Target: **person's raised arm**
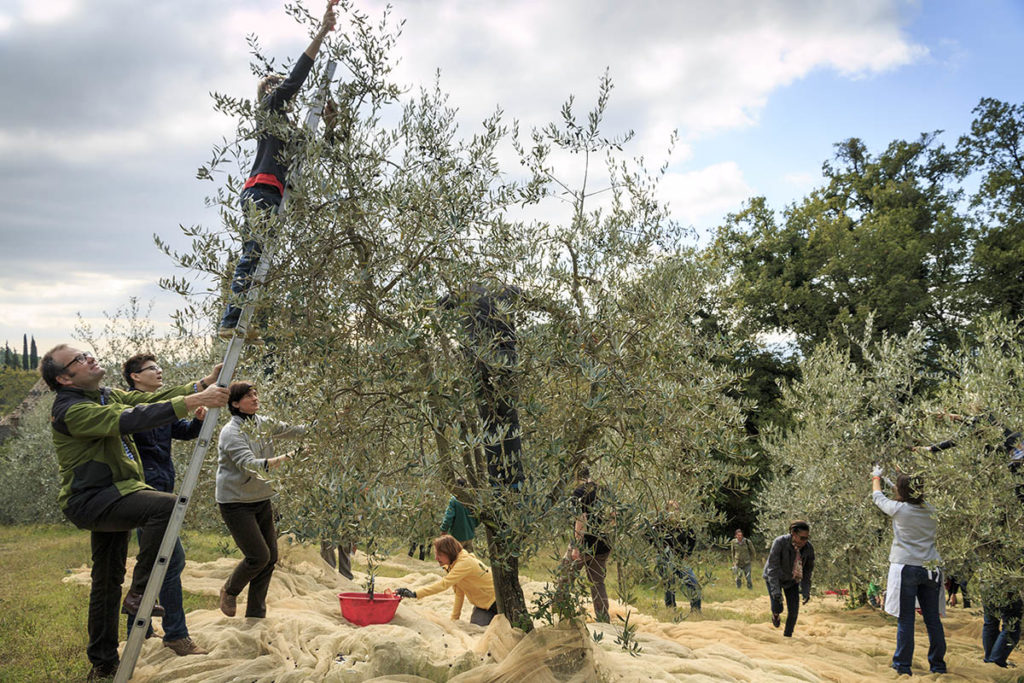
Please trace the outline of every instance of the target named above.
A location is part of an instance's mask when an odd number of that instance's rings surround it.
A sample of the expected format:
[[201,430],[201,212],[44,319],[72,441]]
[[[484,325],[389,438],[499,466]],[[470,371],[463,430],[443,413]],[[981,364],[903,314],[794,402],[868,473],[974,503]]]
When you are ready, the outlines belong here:
[[311,59],[315,59],[325,37],[334,28],[336,21],[336,16],[334,10],[334,6],[338,0],[330,0],[320,26],[312,41],[306,49],[304,54]]

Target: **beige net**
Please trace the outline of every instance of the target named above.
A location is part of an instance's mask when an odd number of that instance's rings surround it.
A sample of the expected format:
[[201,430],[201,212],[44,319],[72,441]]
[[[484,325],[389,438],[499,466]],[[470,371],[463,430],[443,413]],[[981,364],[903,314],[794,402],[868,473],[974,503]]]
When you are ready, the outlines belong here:
[[[280,539],[281,559],[268,593],[268,616],[264,619],[227,618],[217,610],[197,610],[188,615],[188,627],[195,641],[211,651],[209,655],[178,657],[155,637],[145,642],[133,681],[296,683],[310,681],[426,681],[546,683],[645,681],[875,681],[896,678],[889,666],[895,642],[895,621],[868,608],[847,611],[838,599],[816,599],[802,609],[795,636],[789,640],[768,623],[768,601],[764,595],[722,603],[705,603],[705,617],[665,623],[633,610],[630,620],[637,625],[641,655],[632,657],[614,641],[622,629],[609,624],[564,624],[536,629],[528,635],[516,631],[499,615],[487,629],[469,624],[469,606],[460,622],[450,620],[452,592],[403,602],[390,624],[356,628],[342,617],[336,593],[361,590],[366,576],[357,572],[356,581],[347,581],[320,559],[318,550]],[[946,659],[954,680],[1018,681],[1017,670],[1004,670],[981,661],[979,609],[954,609],[944,621],[949,649]],[[377,590],[423,586],[439,577],[437,564],[399,557],[384,563],[385,573],[404,576],[377,578]],[[207,563],[188,563],[181,580],[188,591],[216,596],[237,559],[223,559]],[[927,638],[918,619],[915,673],[927,675]],[[64,580],[89,585],[89,569],[82,566]],[[529,581],[524,584],[528,602],[544,586]],[[624,614],[624,606],[612,601],[612,621]],[[1024,657],[1015,652],[1010,661],[1024,668]],[[365,566],[365,556],[355,555],[352,567]],[[239,614],[244,614],[244,592],[239,598]]]

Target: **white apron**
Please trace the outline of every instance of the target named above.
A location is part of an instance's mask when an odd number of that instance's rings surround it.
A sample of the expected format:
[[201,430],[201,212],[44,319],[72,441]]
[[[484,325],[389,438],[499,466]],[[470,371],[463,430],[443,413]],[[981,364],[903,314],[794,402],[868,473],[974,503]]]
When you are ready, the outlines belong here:
[[[888,575],[884,608],[885,612],[898,618],[900,611],[900,595],[902,580],[902,570],[905,565],[891,562]],[[939,613],[942,617],[946,616],[945,595],[945,588],[940,569],[928,570],[929,579],[933,577],[933,572],[939,575]],[[919,601],[915,605],[919,607]]]

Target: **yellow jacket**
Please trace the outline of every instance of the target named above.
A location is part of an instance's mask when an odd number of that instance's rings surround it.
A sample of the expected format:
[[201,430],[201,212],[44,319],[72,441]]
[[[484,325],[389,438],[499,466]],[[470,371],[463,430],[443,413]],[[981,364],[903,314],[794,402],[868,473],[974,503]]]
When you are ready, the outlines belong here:
[[489,568],[468,551],[462,550],[453,563],[445,567],[446,575],[438,582],[416,590],[416,597],[421,598],[439,593],[449,588],[454,588],[455,598],[452,615],[453,621],[460,618],[465,596],[472,604],[482,609],[489,609],[495,601],[495,596],[492,577]]

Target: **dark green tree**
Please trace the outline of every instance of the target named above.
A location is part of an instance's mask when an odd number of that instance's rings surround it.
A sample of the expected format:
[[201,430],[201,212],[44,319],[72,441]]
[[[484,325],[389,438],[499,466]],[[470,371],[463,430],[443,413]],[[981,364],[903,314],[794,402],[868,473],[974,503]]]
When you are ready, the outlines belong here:
[[21,361],[22,361],[22,369],[28,372],[29,368],[29,358],[28,341],[27,334],[23,334],[23,349]]
[[971,234],[966,219],[955,210],[962,192],[955,186],[956,157],[935,143],[935,134],[927,134],[912,142],[896,140],[876,157],[855,137],[836,145],[835,159],[822,167],[827,184],[811,192],[805,199],[776,214],[762,197],[752,199],[743,211],[730,216],[717,233],[716,252],[732,275],[732,300],[737,310],[756,332],[791,334],[804,354],[831,337],[847,347],[861,338],[868,316],[874,316],[873,334],[905,334],[920,327],[931,355],[936,358],[940,345],[957,342],[956,334],[967,318],[972,303],[964,292]]
[[36,343],[33,335],[30,342],[30,369],[37,368],[39,363],[39,358]]
[[1015,105],[985,97],[973,111],[976,116],[969,134],[961,137],[957,147],[961,162],[960,173],[963,178],[974,173],[980,174],[980,182],[970,201],[977,227],[977,241],[971,260],[974,272],[973,288],[985,308],[999,312],[1012,319],[1019,319],[1024,313],[1024,199],[1024,105]]

